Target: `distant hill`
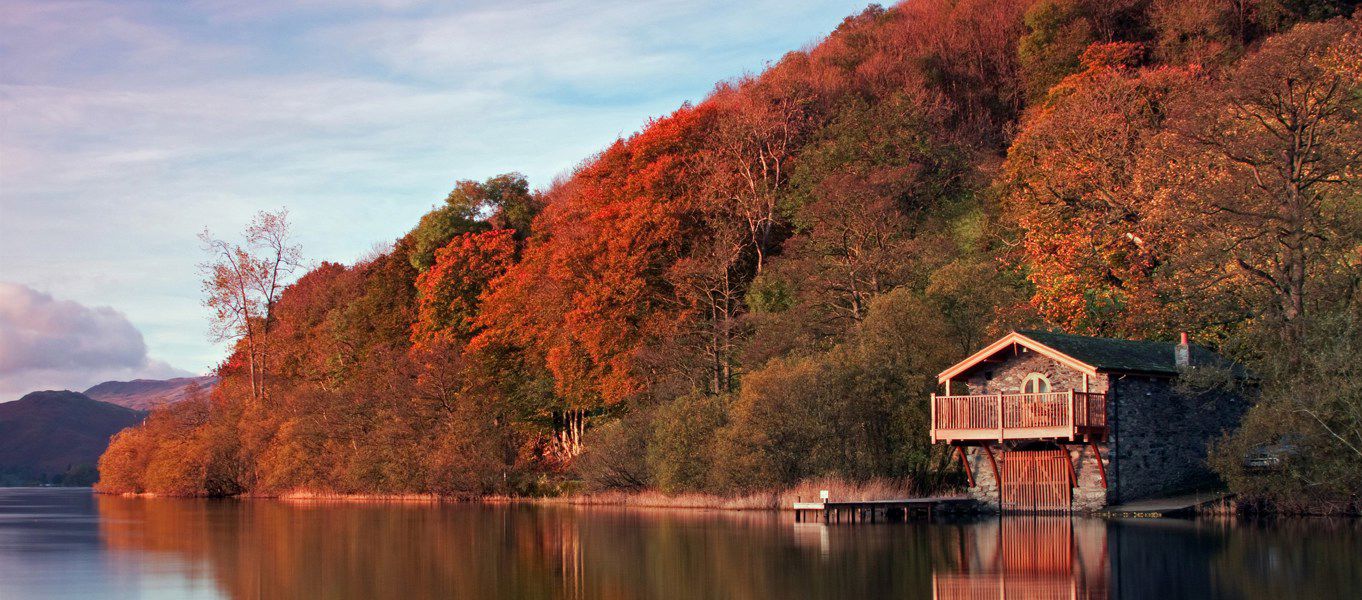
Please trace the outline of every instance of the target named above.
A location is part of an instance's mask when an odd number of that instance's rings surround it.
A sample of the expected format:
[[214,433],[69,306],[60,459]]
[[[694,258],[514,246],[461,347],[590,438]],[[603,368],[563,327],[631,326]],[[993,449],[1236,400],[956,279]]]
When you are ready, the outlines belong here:
[[159,380],[110,381],[98,384],[86,390],[84,394],[90,398],[136,410],[149,410],[161,405],[174,403],[186,399],[188,386],[197,385],[205,392],[209,392],[218,382],[217,376],[201,376]]
[[17,401],[0,403],[0,484],[9,485],[48,483],[71,485],[90,485],[97,479],[95,467],[111,436],[125,428],[140,423],[147,413],[95,400],[81,393],[69,391],[39,391],[30,393]]

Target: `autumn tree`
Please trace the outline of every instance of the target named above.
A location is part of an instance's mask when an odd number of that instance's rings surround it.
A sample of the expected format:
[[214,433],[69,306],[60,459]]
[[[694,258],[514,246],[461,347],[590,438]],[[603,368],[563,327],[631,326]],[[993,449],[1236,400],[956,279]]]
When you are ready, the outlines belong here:
[[687,106],[668,117],[653,122],[644,132],[616,143],[562,184],[547,192],[544,211],[534,222],[537,232],[527,243],[520,262],[492,283],[477,324],[482,329],[473,340],[474,349],[498,344],[526,350],[550,372],[564,412],[561,421],[570,438],[570,454],[578,454],[587,412],[627,402],[646,392],[651,375],[641,368],[638,360],[647,341],[666,337],[688,313],[690,304],[678,300],[675,283],[667,277],[670,267],[704,236],[689,190],[690,158],[700,143],[704,113]]
[[287,210],[257,213],[245,230],[242,243],[234,243],[216,238],[207,230],[200,234],[204,249],[210,256],[209,261],[201,264],[200,269],[204,276],[203,289],[206,295],[205,303],[212,312],[211,333],[215,340],[244,344],[252,398],[261,399],[266,395],[265,385],[272,368],[272,348],[275,310],[281,294],[302,262],[300,247],[292,242]]
[[276,363],[278,376],[314,382],[330,387],[337,385],[354,359],[349,350],[353,342],[339,327],[338,315],[363,294],[362,269],[324,261],[299,278],[284,291],[276,307]]
[[534,225],[552,233],[531,237],[520,263],[496,281],[482,304],[487,307],[480,319],[483,340],[505,339],[542,355],[564,398],[583,405],[615,404],[638,393],[643,384],[633,362],[649,332],[664,333],[681,311],[665,272],[693,239],[686,191],[687,155],[699,142],[692,128],[703,115],[688,107],[655,122],[642,133],[617,143],[575,174],[571,181],[549,192],[547,207]]
[[1158,308],[1149,283],[1162,258],[1150,241],[1159,234],[1148,216],[1150,189],[1141,185],[1140,162],[1155,135],[1164,129],[1170,98],[1188,79],[1190,72],[1173,69],[1140,70],[1134,66],[1143,49],[1133,44],[1094,45],[1085,52],[1086,70],[1066,79],[1053,89],[1044,103],[1032,109],[1008,154],[1004,178],[1004,218],[1015,225],[1021,236],[1015,255],[1035,288],[1033,303],[1049,321],[1067,330],[1094,333],[1132,333],[1132,318]]
[[[461,448],[459,456],[472,461],[465,465],[485,473],[489,465],[500,464],[502,473],[517,460],[515,443],[507,441],[515,420],[528,417],[543,403],[534,398],[536,379],[534,369],[520,360],[513,350],[496,343],[480,344],[471,355],[465,346],[479,330],[476,323],[482,299],[491,282],[514,264],[517,254],[516,232],[509,229],[496,229],[479,233],[464,233],[436,252],[434,265],[415,278],[419,301],[411,335],[413,344],[409,355],[419,370],[414,394],[438,407],[442,444],[453,444]],[[448,468],[450,458],[439,463]]]
[[475,321],[478,314],[479,300],[491,281],[505,272],[514,261],[516,250],[513,230],[499,229],[478,233],[466,233],[454,238],[444,247],[436,251],[434,264],[416,278],[416,284],[420,297],[416,321],[413,325],[413,340],[417,342],[430,342],[442,336],[451,336],[465,340],[471,338]]
[[1084,52],[1092,43],[1131,42],[1142,41],[1149,3],[1144,0],[1119,0],[1108,2],[1088,0],[1039,0],[1028,9],[1025,18],[1027,33],[1019,40],[1018,51],[1022,76],[1025,81],[1029,99],[1033,102],[1043,99],[1049,89],[1068,75],[1082,71],[1086,66],[1082,58]]
[[791,162],[798,151],[809,126],[809,94],[798,86],[779,86],[780,79],[769,78],[762,80],[748,80],[721,87],[705,102],[719,111],[702,157],[707,158],[705,181],[710,184],[706,191],[724,212],[739,220],[746,229],[748,245],[754,254],[754,270],[760,273],[779,238],[782,223],[778,211],[780,196],[790,175]]
[[1303,25],[1270,40],[1223,78],[1206,81],[1179,106],[1178,117],[1162,140],[1160,168],[1152,173],[1166,220],[1159,225],[1171,234],[1176,256],[1175,276],[1182,286],[1222,294],[1242,294],[1243,288],[1260,292],[1264,314],[1280,325],[1281,340],[1289,346],[1300,340],[1308,314],[1322,302],[1352,302],[1360,277],[1356,252],[1362,241],[1362,215],[1357,188],[1362,181],[1362,86],[1358,65],[1362,63],[1362,21],[1354,19]]
[[1357,3],[1349,0],[1153,0],[1148,9],[1150,24],[1154,31],[1153,42],[1157,56],[1169,63],[1217,64],[1238,58],[1244,51],[1266,36],[1285,31],[1303,21],[1320,21],[1350,14]]
[[897,95],[870,106],[856,102],[845,107],[800,157],[788,206],[797,234],[792,238],[781,270],[795,281],[805,318],[837,332],[863,320],[870,301],[877,295],[909,282],[914,272],[930,270],[941,257],[932,248],[944,249],[952,245],[951,239],[937,239],[938,230],[963,198],[965,168],[956,149],[933,136],[940,126],[917,108],[911,98]]
[[688,380],[691,391],[700,390],[717,395],[731,391],[737,382],[737,350],[743,336],[744,297],[756,266],[749,231],[738,222],[710,213],[706,223],[707,235],[697,241],[690,254],[677,260],[668,270],[667,277],[678,292],[670,302],[690,318],[679,319],[671,339],[659,339],[643,361]]

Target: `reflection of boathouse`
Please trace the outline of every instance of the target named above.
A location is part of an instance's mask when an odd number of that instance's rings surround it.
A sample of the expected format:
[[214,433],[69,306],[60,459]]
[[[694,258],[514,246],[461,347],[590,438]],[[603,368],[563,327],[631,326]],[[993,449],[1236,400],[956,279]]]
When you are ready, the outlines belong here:
[[1009,518],[977,525],[971,534],[959,537],[958,569],[950,572],[934,571],[932,579],[933,597],[939,600],[1010,599],[1041,600],[1055,599],[1082,600],[1107,598],[1111,569],[1105,525],[1102,521],[1073,521],[1066,517],[1032,517],[1028,518]]
[[966,465],[971,495],[985,504],[1005,510],[1093,510],[1112,504],[1184,491],[1205,478],[1208,443],[1236,424],[1246,406],[1242,399],[1225,392],[1188,394],[1177,389],[1177,379],[1189,369],[1225,362],[1218,355],[1184,340],[1180,344],[1099,338],[1033,331],[1013,332],[938,375],[945,392],[931,396],[932,440],[954,446]]

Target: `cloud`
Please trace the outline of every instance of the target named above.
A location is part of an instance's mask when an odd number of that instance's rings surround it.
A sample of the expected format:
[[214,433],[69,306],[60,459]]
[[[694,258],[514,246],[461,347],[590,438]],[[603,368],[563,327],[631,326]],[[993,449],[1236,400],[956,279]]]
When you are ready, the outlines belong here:
[[259,210],[289,207],[308,259],[347,262],[403,234],[460,179],[478,179],[515,170],[539,186],[648,121],[708,92],[718,80],[754,69],[828,32],[845,16],[863,9],[865,1],[663,0],[641,3],[580,0],[462,1],[390,0],[5,0],[0,28],[0,276],[87,305],[114,305],[139,327],[148,353],[198,370],[219,363],[227,349],[208,340],[198,281],[199,244],[193,235],[207,226],[228,237]]
[[121,313],[109,307],[90,307],[68,300],[60,300],[23,285],[0,281],[0,392],[2,400],[10,400],[35,389],[85,389],[95,383],[111,379],[182,377],[188,373],[149,357],[141,332]]

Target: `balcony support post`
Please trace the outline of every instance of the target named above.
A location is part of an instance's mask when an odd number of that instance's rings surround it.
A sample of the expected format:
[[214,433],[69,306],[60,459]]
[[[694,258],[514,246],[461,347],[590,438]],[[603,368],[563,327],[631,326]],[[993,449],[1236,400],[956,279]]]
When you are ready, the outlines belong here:
[[975,487],[975,480],[970,467],[964,446],[960,445],[956,445],[955,447],[966,475],[969,487]]
[[995,479],[995,484],[1001,496],[1002,491],[1002,481],[995,457],[990,448],[987,444],[982,444],[981,446],[985,451],[988,457]]

